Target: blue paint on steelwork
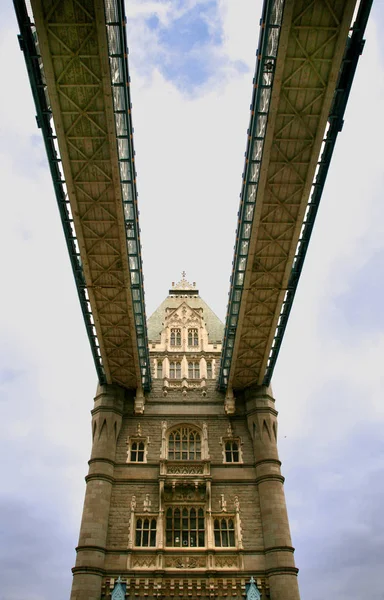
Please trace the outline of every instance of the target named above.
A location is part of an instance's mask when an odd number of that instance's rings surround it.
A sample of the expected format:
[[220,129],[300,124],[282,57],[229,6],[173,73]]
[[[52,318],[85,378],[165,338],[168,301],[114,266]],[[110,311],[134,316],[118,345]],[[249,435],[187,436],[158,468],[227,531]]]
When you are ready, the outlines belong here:
[[234,258],[231,279],[229,298],[218,384],[219,389],[225,390],[227,386],[238,322],[238,317],[242,295],[248,256],[248,250],[252,227],[265,136],[267,124],[272,87],[284,6],[284,0],[265,0],[262,14],[254,84],[254,90],[251,105],[251,116],[248,134],[248,143],[246,153],[246,166],[241,196]]

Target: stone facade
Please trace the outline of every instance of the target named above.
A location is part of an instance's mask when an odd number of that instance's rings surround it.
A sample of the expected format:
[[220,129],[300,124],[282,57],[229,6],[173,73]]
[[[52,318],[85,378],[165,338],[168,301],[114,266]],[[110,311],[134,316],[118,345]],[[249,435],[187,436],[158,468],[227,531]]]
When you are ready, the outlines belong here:
[[[208,378],[204,361],[219,361],[221,346],[210,338],[218,327],[211,314],[206,321],[196,288],[183,279],[170,293],[170,308],[163,302],[164,314],[154,319],[164,327],[157,339],[150,339],[153,361],[169,362],[158,378],[154,362],[155,376],[151,392],[145,397],[144,414],[136,414],[134,393],[110,385],[99,388],[92,413],[93,445],[72,591],[71,600],[97,600],[110,597],[119,575],[126,587],[126,598],[212,598],[221,597],[244,598],[246,582],[254,576],[264,600],[298,600],[297,573],[294,563],[277,448],[277,415],[270,389],[259,387],[235,395],[236,413],[229,416],[224,409],[225,396],[216,390],[213,368]],[[169,365],[178,361],[184,363],[184,370],[170,374]],[[197,330],[197,340],[188,345],[190,329]],[[189,362],[200,363],[197,373],[187,366]],[[170,343],[172,328],[174,337],[174,344]]]

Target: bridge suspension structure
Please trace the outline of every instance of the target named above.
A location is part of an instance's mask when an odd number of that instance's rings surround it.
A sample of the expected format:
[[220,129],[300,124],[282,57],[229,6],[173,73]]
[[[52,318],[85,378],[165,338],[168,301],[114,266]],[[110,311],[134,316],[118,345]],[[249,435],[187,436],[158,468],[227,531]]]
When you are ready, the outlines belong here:
[[[242,389],[255,384],[269,386],[295,295],[337,137],[342,128],[344,114],[357,64],[364,45],[363,36],[373,0],[361,0],[357,9],[355,0],[321,1],[265,0],[262,15],[244,170],[223,347],[218,384],[220,389]],[[351,26],[354,10],[357,17]]]
[[14,0],[20,30],[19,43],[24,54],[37,112],[37,123],[42,130],[52,178],[79,298],[97,372],[100,383],[113,383],[129,388],[149,390],[151,384],[146,323],[133,139],[124,2],[120,0],[69,0],[32,0],[32,14],[28,14],[24,0]]
[[[151,385],[138,211],[124,0],[32,0],[32,12],[28,11],[24,0],[14,0],[20,31],[19,40],[25,59],[37,113],[37,122],[42,131],[54,187],[80,303],[100,383],[112,383],[149,392]],[[363,36],[373,0],[264,0],[255,73],[236,238],[218,386],[222,391],[243,389],[253,385],[269,385],[289,317],[337,137],[341,127],[357,63],[364,46]]]

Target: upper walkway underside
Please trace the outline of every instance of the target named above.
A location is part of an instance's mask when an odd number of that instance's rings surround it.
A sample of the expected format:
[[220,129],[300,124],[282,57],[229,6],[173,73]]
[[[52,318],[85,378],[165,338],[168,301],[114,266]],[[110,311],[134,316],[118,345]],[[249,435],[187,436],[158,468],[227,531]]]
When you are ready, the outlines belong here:
[[125,26],[124,0],[32,0],[31,23],[23,0],[14,0],[21,31],[21,45],[24,52],[37,108],[39,124],[43,132],[63,225],[82,308],[100,381],[119,384],[125,387],[150,389],[150,376],[138,216]]
[[[118,384],[124,387],[150,389],[150,375],[138,217],[124,5],[124,0],[32,0],[32,13],[28,14],[24,0],[14,0],[21,33],[20,44],[24,53],[37,111],[38,124],[42,129],[60,213],[83,314],[100,382]],[[361,0],[352,29],[351,24],[357,0],[265,0],[262,16],[230,293],[219,378],[219,389],[242,389],[254,384],[269,384],[291,308],[337,135],[340,129],[358,58],[363,46],[363,35],[372,0]]]
[[362,49],[362,37],[372,1],[361,2],[353,29],[351,25],[356,4],[356,0],[266,0],[263,11],[245,164],[234,259],[219,381],[220,389],[242,389],[254,384],[269,384],[293,300],[337,135],[341,128],[343,116],[358,58]]

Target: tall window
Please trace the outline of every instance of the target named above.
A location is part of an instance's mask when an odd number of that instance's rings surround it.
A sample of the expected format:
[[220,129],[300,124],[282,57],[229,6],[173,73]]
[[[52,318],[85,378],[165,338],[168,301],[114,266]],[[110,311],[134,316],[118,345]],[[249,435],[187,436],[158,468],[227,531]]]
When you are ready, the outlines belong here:
[[202,508],[188,507],[179,508],[173,507],[167,509],[166,516],[166,546],[187,547],[205,547],[205,523],[204,512]]
[[157,361],[157,378],[162,378],[163,376],[163,365],[162,361]]
[[212,378],[212,361],[207,361],[206,366],[207,364],[207,378],[210,379]]
[[145,443],[142,441],[132,441],[131,443],[130,456],[130,462],[144,462],[145,450]]
[[225,442],[225,462],[229,463],[234,462],[240,462],[239,445],[238,441],[232,440],[230,440]]
[[219,519],[214,519],[214,530],[215,546],[222,547],[235,546],[235,541],[234,522],[232,518],[223,518]]
[[171,362],[170,365],[170,378],[173,379],[180,379],[181,377],[181,362]]
[[177,328],[173,328],[172,330],[171,328],[170,345],[173,346],[180,346],[181,344],[181,329]]
[[142,518],[138,518],[136,522],[136,529],[135,546],[156,547],[156,519]]
[[173,460],[201,460],[201,437],[198,432],[187,427],[182,427],[169,433],[168,446],[168,459]]
[[198,329],[188,329],[188,346],[198,346]]
[[188,378],[191,379],[199,379],[200,377],[200,369],[199,362],[189,362],[188,365]]

